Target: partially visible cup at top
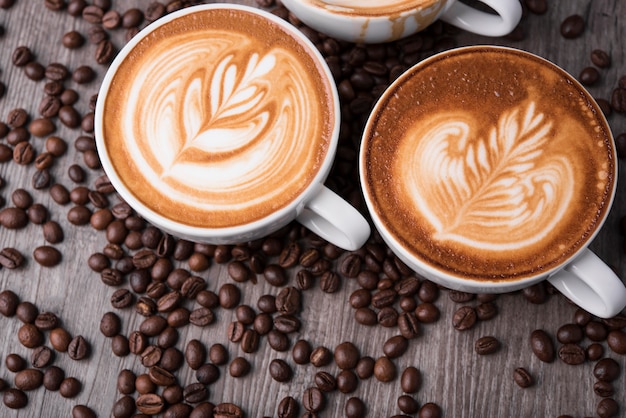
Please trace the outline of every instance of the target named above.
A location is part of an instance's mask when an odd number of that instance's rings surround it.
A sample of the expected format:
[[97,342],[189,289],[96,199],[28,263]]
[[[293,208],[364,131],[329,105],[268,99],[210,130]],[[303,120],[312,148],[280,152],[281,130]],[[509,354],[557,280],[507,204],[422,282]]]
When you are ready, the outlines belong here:
[[424,29],[439,19],[465,30],[487,36],[497,37],[510,33],[520,21],[522,12],[520,0],[479,0],[493,12],[481,10],[456,0],[364,0],[360,1],[346,0],[282,0],[283,5],[304,23],[318,31],[342,40],[360,43],[379,43],[392,41],[409,36]]
[[348,250],[360,248],[370,234],[369,224],[357,210],[323,184],[330,171],[337,145],[340,122],[340,106],[332,76],[322,57],[310,41],[290,24],[271,14],[251,7],[225,4],[213,4],[187,8],[161,18],[136,35],[121,51],[110,66],[99,92],[95,113],[95,134],[98,152],[105,172],[121,197],[144,218],[164,231],[188,240],[220,244],[232,244],[261,238],[279,229],[295,219],[328,241]]
[[477,293],[498,293],[514,291],[547,280],[566,296],[589,312],[600,317],[610,317],[620,312],[626,304],[626,289],[618,276],[588,248],[609,214],[616,190],[617,164],[615,145],[607,122],[595,100],[571,75],[547,60],[518,49],[488,46],[473,46],[446,51],[420,62],[397,79],[381,97],[367,123],[360,154],[360,176],[366,202],[375,226],[392,250],[420,275],[449,288]]

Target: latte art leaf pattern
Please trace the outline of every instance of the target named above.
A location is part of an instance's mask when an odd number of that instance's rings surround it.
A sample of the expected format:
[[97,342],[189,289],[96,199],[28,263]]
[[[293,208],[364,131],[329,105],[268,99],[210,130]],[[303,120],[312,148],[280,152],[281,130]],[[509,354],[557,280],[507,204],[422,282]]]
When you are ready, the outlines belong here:
[[434,230],[433,238],[440,241],[454,241],[484,249],[508,250],[530,245],[542,239],[559,222],[574,194],[574,185],[568,180],[573,177],[573,170],[564,155],[544,155],[545,143],[551,139],[552,124],[539,112],[531,102],[502,114],[497,125],[491,129],[486,137],[476,137],[471,117],[461,114],[434,116],[420,123],[420,129],[424,133],[419,140],[405,142],[401,151],[410,157],[402,160],[398,169],[407,174],[407,192],[414,197],[413,204],[428,219]]
[[[259,54],[252,54],[243,75],[238,74],[240,69],[232,61],[232,54],[218,64],[210,82],[210,95],[206,99],[203,88],[205,75],[201,72],[190,82],[183,102],[186,107],[183,112],[186,141],[181,152],[193,147],[195,152],[214,153],[233,152],[257,138],[266,127],[269,120],[269,113],[264,106],[267,93],[264,76],[275,67],[276,60],[274,56],[268,55],[259,62]],[[173,164],[179,159],[184,162],[184,155],[179,153]]]

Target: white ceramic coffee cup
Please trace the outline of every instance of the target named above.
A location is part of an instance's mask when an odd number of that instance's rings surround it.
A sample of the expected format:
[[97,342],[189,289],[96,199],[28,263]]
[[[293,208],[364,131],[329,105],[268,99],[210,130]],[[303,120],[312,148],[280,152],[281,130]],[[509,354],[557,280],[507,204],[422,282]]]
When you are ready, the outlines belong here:
[[479,0],[497,13],[494,14],[481,11],[456,0],[442,0],[431,2],[427,5],[418,5],[414,7],[404,7],[401,0],[394,1],[387,11],[367,12],[368,7],[382,8],[386,1],[374,2],[368,0],[367,4],[376,4],[371,6],[361,4],[357,1],[343,0],[282,0],[283,5],[304,23],[316,30],[338,39],[360,43],[381,43],[399,39],[420,31],[439,19],[465,30],[487,36],[497,37],[510,33],[519,23],[522,12],[519,0]]
[[[605,211],[592,233],[586,238],[582,247],[555,267],[518,280],[514,279],[502,281],[479,279],[452,274],[436,267],[412,254],[386,226],[378,213],[367,185],[366,173],[368,164],[366,157],[366,147],[362,146],[360,154],[360,178],[366,203],[374,224],[384,241],[397,256],[418,274],[423,277],[448,288],[473,293],[502,293],[516,291],[546,280],[572,301],[587,311],[599,317],[606,318],[614,316],[622,311],[626,305],[626,286],[610,267],[587,247],[593,241],[608,216],[609,210]],[[371,133],[371,126],[377,118],[378,114],[383,111],[384,105],[389,106],[385,98],[397,94],[396,86],[402,84],[413,70],[408,70],[404,75],[399,77],[382,96],[374,108],[367,123],[363,138],[363,143]],[[413,68],[423,67],[453,51],[446,51],[423,61]],[[611,195],[607,197],[606,204],[609,209],[614,199],[616,187],[612,187]],[[575,84],[580,91],[584,91],[584,87],[571,76],[571,83]],[[608,125],[597,105],[595,114]],[[479,46],[478,48],[489,48],[505,50],[512,48]],[[617,181],[617,164],[614,164],[613,178]],[[463,47],[456,51],[470,50],[476,47]],[[617,161],[614,146],[612,160]]]
[[[339,101],[332,75],[323,58],[312,43],[293,26],[272,14],[252,7],[228,4],[212,4],[187,8],[170,14],[153,23],[133,38],[118,54],[109,69],[100,88],[95,113],[95,136],[98,152],[105,172],[118,193],[127,203],[149,222],[170,234],[193,241],[217,244],[233,244],[261,238],[274,232],[295,219],[302,224],[326,240],[344,249],[353,250],[360,248],[369,237],[370,229],[368,222],[355,208],[324,185],[325,180],[330,172],[337,146],[340,124]],[[103,132],[103,121],[107,116],[104,105],[107,93],[117,69],[136,45],[156,29],[181,16],[204,10],[217,9],[242,10],[255,15],[259,19],[269,20],[280,26],[294,38],[307,45],[310,53],[319,64],[332,92],[332,105],[336,110],[333,121],[328,121],[333,125],[332,136],[326,156],[314,179],[308,187],[286,206],[261,219],[242,225],[219,228],[207,228],[191,226],[179,220],[175,220],[165,217],[143,204],[124,183],[114,168],[108,153]]]

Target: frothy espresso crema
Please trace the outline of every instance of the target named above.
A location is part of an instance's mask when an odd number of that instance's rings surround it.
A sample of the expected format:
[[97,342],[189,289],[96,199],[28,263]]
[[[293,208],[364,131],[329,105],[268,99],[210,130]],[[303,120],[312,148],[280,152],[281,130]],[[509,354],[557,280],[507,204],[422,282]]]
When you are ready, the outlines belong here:
[[373,17],[380,16],[396,16],[404,12],[412,11],[416,9],[429,7],[441,3],[437,8],[441,8],[445,2],[441,2],[437,0],[363,0],[359,1],[349,0],[301,0],[304,2],[329,11],[342,14]]
[[333,133],[335,111],[331,88],[318,62],[313,59],[309,47],[276,23],[244,10],[208,9],[180,16],[152,31],[136,45],[115,71],[104,105],[103,138],[115,171],[129,191],[149,209],[165,217],[190,226],[220,228],[246,224],[265,217],[286,206],[304,191],[316,177],[328,153]]
[[608,210],[615,183],[615,153],[610,131],[597,105],[570,76],[545,60],[512,50],[485,47],[452,51],[411,69],[383,96],[365,135],[363,176],[372,211],[386,229],[414,257],[437,269],[462,278],[493,280],[512,280],[535,275],[557,266],[587,243]]

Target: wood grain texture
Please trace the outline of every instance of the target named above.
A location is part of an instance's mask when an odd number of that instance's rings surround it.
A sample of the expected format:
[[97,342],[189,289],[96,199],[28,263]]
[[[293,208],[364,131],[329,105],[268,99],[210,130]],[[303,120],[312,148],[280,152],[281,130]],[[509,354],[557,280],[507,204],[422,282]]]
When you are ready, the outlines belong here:
[[[599,398],[593,394],[593,362],[571,367],[557,360],[549,364],[540,362],[529,349],[528,336],[538,327],[554,335],[559,326],[572,321],[576,308],[559,295],[552,295],[546,304],[532,305],[519,293],[500,296],[496,302],[500,314],[463,333],[452,329],[451,316],[460,305],[451,301],[444,289],[436,305],[442,310],[439,322],[422,326],[422,335],[410,343],[408,352],[394,361],[399,373],[410,364],[422,371],[422,386],[415,396],[419,403],[436,402],[448,418],[551,417],[567,414],[577,417],[594,416]],[[60,206],[52,201],[47,191],[33,191],[34,200],[51,209],[50,218],[64,225],[65,240],[57,246],[65,256],[57,268],[41,268],[31,257],[34,247],[45,244],[40,226],[29,224],[23,231],[0,229],[0,248],[15,247],[28,257],[27,266],[15,271],[0,268],[0,290],[11,289],[22,299],[35,303],[41,311],[55,312],[71,335],[84,335],[92,345],[90,358],[75,362],[64,353],[57,353],[55,363],[84,383],[81,393],[74,399],[63,399],[58,393],[39,389],[28,393],[29,407],[15,412],[0,404],[0,417],[69,417],[74,404],[87,404],[102,417],[110,416],[113,403],[120,397],[116,387],[117,374],[125,367],[139,373],[146,372],[137,356],[117,357],[111,353],[111,341],[100,334],[99,325],[103,313],[114,310],[122,317],[124,335],[138,328],[143,318],[130,309],[120,311],[112,308],[109,299],[115,289],[107,287],[86,265],[87,257],[105,246],[105,237],[88,226],[71,226],[66,219],[71,205]],[[590,64],[589,54],[597,47],[610,51],[613,66],[601,72],[601,81],[589,89],[595,97],[608,98],[621,76],[626,74],[626,2],[619,0],[550,0],[548,13],[541,16],[531,15],[522,22],[525,40],[492,39],[466,33],[455,34],[456,45],[501,44],[528,50],[552,60],[574,75]],[[96,68],[98,79],[82,87],[69,81],[65,84],[80,91],[79,111],[86,114],[90,96],[96,93],[106,68],[93,62],[95,46],[88,43],[74,52],[60,46],[62,34],[74,28],[85,35],[91,25],[64,12],[53,12],[45,8],[41,0],[18,0],[11,9],[0,9],[0,23],[6,30],[0,41],[0,80],[8,86],[7,94],[0,101],[0,121],[14,108],[22,107],[37,116],[44,82],[33,82],[11,63],[11,54],[18,45],[28,45],[41,63],[60,62],[72,69],[86,63]],[[211,402],[230,401],[242,406],[249,417],[276,416],[276,405],[287,394],[300,400],[304,389],[313,385],[313,375],[319,370],[311,365],[295,366],[290,351],[275,352],[262,337],[259,352],[247,354],[226,338],[226,326],[235,319],[233,310],[216,309],[216,323],[203,329],[192,325],[182,328],[177,347],[184,351],[186,341],[197,338],[208,346],[219,341],[228,347],[231,357],[244,356],[252,363],[252,373],[244,378],[231,378],[225,366],[220,367],[223,376],[209,388]],[[350,293],[358,288],[356,281],[344,278],[340,292],[326,295],[317,286],[303,293],[302,329],[289,340],[308,339],[312,345],[332,348],[344,341],[353,341],[364,355],[382,356],[382,344],[398,330],[358,325],[347,302]],[[390,383],[381,383],[373,378],[361,382],[353,394],[330,393],[322,417],[341,417],[348,397],[358,396],[367,402],[370,417],[389,417],[400,412],[395,402],[402,393],[398,379]],[[620,181],[613,210],[592,248],[625,278],[624,241],[620,233],[620,220],[626,211],[626,186]],[[20,345],[15,336],[21,324],[17,318],[0,318],[0,377],[12,384],[14,375],[3,366],[6,354],[17,353],[29,360],[31,351]],[[71,146],[81,132],[58,124],[57,134],[70,144],[68,151],[51,169],[54,178],[69,188],[75,187],[67,177],[67,168],[73,163],[83,164],[82,155]],[[0,193],[10,205],[10,192],[21,187],[29,189],[34,167],[0,163],[0,177],[5,181]],[[582,37],[572,40],[562,38],[559,32],[560,21],[573,14],[582,14],[588,25]],[[287,385],[273,381],[267,371],[271,359],[283,358],[294,367],[294,377]],[[255,307],[260,294],[277,294],[277,289],[262,281],[242,285],[242,302]],[[503,343],[499,352],[488,356],[475,355],[473,341],[484,335],[494,335]],[[213,292],[230,280],[225,265],[213,264],[210,270],[201,273]],[[511,378],[515,367],[525,367],[537,381],[532,388],[520,389]],[[626,415],[626,371],[614,384],[621,417]],[[626,131],[626,116],[613,113],[608,119],[615,135]],[[113,1],[119,11],[135,6],[146,8],[147,0]],[[180,384],[195,383],[195,373],[184,366],[178,374]],[[610,352],[605,343],[606,354],[626,368],[626,358]],[[85,186],[92,186],[100,171],[89,171]],[[123,45],[124,30],[112,33],[117,45]],[[33,137],[32,141],[40,151],[44,140]],[[336,365],[321,368],[336,375]],[[626,174],[621,166],[620,178]]]

